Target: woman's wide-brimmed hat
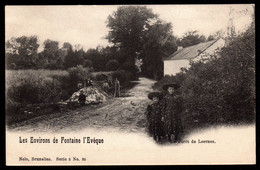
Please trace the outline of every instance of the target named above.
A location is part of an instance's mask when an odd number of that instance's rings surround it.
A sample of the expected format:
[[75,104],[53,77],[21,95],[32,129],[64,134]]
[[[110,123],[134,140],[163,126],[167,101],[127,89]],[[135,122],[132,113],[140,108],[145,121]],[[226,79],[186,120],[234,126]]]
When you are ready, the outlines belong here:
[[167,91],[168,89],[168,87],[173,87],[176,91],[179,87],[180,89],[180,85],[173,83],[171,84],[167,84],[162,87],[163,90]]
[[159,99],[159,100],[163,98],[163,94],[162,94],[159,92],[152,92],[148,94],[148,98],[151,100],[153,100],[154,97],[158,97]]

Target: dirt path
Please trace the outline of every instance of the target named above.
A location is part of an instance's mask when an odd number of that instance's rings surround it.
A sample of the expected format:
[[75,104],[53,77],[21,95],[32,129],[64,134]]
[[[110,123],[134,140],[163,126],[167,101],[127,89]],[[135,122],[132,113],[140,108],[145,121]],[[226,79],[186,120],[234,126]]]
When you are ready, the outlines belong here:
[[107,101],[99,105],[88,106],[74,110],[70,110],[66,112],[52,114],[46,115],[31,119],[15,125],[14,127],[10,127],[9,130],[13,131],[34,132],[59,132],[76,131],[83,130],[89,127],[97,129],[112,128],[122,131],[132,132],[145,130],[145,111],[148,104],[150,102],[147,98],[147,94],[152,91],[152,86],[155,81],[145,78],[139,78],[138,84],[133,88],[128,91],[124,96],[130,96],[126,97],[115,98]]

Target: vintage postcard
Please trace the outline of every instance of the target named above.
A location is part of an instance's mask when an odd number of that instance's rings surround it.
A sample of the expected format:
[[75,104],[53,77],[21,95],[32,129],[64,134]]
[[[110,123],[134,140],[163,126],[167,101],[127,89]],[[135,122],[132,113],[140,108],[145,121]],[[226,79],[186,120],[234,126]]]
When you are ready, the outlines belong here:
[[256,164],[255,114],[255,4],[195,5],[190,5],[79,5],[57,6],[5,6],[5,52],[6,94],[5,98],[6,108],[6,166],[63,165],[209,165]]

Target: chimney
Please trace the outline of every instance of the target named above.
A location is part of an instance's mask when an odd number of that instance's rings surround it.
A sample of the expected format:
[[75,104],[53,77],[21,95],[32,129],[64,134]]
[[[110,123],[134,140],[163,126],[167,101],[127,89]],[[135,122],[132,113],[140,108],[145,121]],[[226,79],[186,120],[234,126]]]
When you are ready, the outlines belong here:
[[177,49],[178,52],[180,49],[183,49],[183,46],[178,46]]

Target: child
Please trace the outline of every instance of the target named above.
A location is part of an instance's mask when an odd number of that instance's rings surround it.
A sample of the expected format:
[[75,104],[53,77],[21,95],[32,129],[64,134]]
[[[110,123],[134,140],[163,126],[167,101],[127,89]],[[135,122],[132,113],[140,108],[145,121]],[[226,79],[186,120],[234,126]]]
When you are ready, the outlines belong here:
[[180,114],[181,114],[182,108],[182,104],[180,99],[181,98],[177,96],[175,92],[180,86],[176,84],[168,84],[163,86],[163,90],[167,91],[167,93],[163,99],[161,103],[162,107],[162,112],[163,116],[162,119],[164,122],[164,124],[166,135],[168,138],[170,142],[177,142],[179,139],[180,135],[183,131]]
[[148,128],[150,135],[152,135],[157,142],[161,142],[164,135],[162,117],[161,112],[161,108],[160,101],[162,98],[163,97],[161,93],[157,92],[153,92],[149,94],[148,97],[151,100],[153,100],[153,103],[147,107],[148,115],[147,113],[148,123]]
[[103,81],[103,90],[107,93],[108,93],[109,87],[109,85],[107,79],[104,83]]
[[91,87],[93,88],[92,80],[89,78],[86,80],[86,87],[92,86]]
[[86,100],[86,96],[84,95],[84,91],[82,90],[80,90],[80,94],[78,100],[81,106],[83,106],[84,105]]

